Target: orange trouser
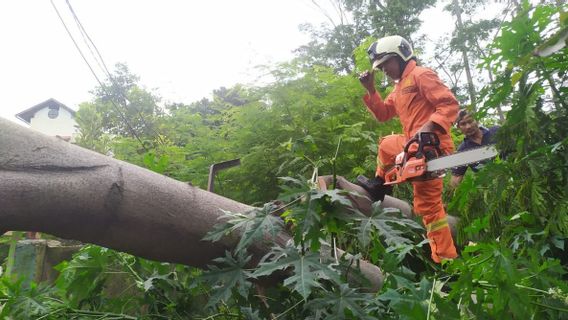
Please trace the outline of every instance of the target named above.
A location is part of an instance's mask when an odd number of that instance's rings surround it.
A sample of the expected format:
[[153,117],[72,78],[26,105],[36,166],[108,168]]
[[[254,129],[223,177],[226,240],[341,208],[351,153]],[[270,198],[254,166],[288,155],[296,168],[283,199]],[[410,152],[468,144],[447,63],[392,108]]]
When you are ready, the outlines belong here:
[[[440,263],[441,259],[458,257],[454,244],[443,206],[442,200],[443,182],[441,178],[429,180],[413,182],[414,196],[414,213],[421,216],[426,229],[432,253],[432,258],[436,263]],[[380,139],[378,152],[376,176],[384,178],[385,171],[391,168],[395,163],[395,159],[398,154],[402,152],[407,140],[404,135],[390,135]]]

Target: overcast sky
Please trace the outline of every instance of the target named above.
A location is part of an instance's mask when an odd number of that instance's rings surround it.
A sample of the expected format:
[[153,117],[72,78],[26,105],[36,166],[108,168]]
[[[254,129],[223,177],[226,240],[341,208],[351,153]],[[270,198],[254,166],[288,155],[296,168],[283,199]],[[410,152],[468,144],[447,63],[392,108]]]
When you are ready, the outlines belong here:
[[[292,58],[294,49],[308,41],[308,37],[298,30],[298,24],[309,22],[318,25],[326,20],[324,16],[309,0],[209,0],[205,1],[161,0],[70,0],[74,10],[111,70],[116,62],[125,62],[147,88],[155,88],[165,101],[190,103],[203,97],[209,97],[212,90],[237,83],[250,83],[261,76],[255,66],[283,61]],[[90,92],[97,83],[67,34],[49,0],[0,0],[0,86],[2,94],[0,116],[16,121],[15,114],[50,98],[54,98],[76,110],[80,102],[91,100]],[[86,48],[64,0],[53,0],[60,13],[86,55],[91,55]],[[440,31],[448,29],[430,26],[441,19],[428,19],[426,27]]]

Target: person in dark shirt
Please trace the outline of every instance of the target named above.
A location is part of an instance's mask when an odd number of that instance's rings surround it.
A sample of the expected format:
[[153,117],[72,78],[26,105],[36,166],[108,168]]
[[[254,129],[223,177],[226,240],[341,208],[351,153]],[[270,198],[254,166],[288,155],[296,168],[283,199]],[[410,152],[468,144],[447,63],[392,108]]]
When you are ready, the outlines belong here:
[[[463,142],[458,147],[457,152],[460,152],[495,143],[495,137],[497,132],[500,127],[498,126],[494,126],[489,129],[479,125],[477,122],[467,110],[462,110],[458,113],[458,117],[456,121],[456,125],[461,132],[465,135]],[[450,189],[455,189],[461,182],[468,168],[471,168],[475,172],[479,171],[487,161],[487,160],[452,169],[452,176],[450,182]]]

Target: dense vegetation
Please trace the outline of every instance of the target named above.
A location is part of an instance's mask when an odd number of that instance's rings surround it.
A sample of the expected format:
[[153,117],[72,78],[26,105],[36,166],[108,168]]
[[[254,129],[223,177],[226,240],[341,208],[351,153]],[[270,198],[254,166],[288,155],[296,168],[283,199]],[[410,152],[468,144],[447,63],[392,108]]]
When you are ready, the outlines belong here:
[[[70,260],[57,266],[61,273],[54,286],[40,285],[23,286],[22,281],[3,277],[0,284],[1,317],[12,319],[373,319],[385,318],[432,319],[470,318],[475,319],[568,319],[568,62],[567,58],[568,8],[565,4],[509,4],[513,16],[499,21],[472,19],[483,4],[479,0],[462,3],[462,27],[452,35],[451,50],[459,57],[469,47],[470,66],[481,81],[472,87],[458,76],[465,59],[456,62],[443,71],[463,104],[476,111],[481,123],[496,123],[502,120],[498,146],[507,156],[466,177],[455,193],[446,195],[449,212],[461,217],[459,241],[461,257],[440,266],[431,263],[421,224],[398,217],[394,211],[377,209],[371,217],[345,213],[350,204],[343,192],[315,190],[313,174],[339,174],[349,178],[374,172],[377,137],[401,130],[397,120],[378,124],[363,107],[357,73],[370,67],[365,51],[374,35],[395,31],[381,28],[398,14],[413,26],[398,26],[411,39],[419,28],[418,15],[430,1],[398,1],[408,7],[385,2],[385,8],[377,8],[364,1],[339,1],[356,22],[319,30],[312,26],[313,42],[298,51],[298,59],[273,67],[274,83],[260,87],[237,86],[215,90],[212,98],[188,104],[170,104],[161,109],[158,94],[144,89],[126,65],[118,65],[111,80],[94,90],[94,99],[81,105],[77,115],[80,131],[80,145],[205,188],[209,164],[240,157],[242,165],[217,175],[217,193],[260,208],[244,215],[228,213],[229,221],[212,230],[206,240],[215,241],[234,228],[245,230],[237,247],[206,270],[150,261],[96,246],[86,246]],[[319,253],[334,238],[339,247],[381,267],[386,279],[378,294],[360,290],[367,284],[346,279],[346,273],[357,280],[356,261],[339,257],[334,261],[321,260]],[[287,247],[276,247],[253,269],[247,247],[266,233],[291,227],[295,238]],[[258,279],[286,269],[284,281],[269,287]],[[409,185],[397,186],[396,196],[411,200]],[[280,219],[273,214],[278,209],[272,200],[287,204]],[[457,14],[457,1],[451,1],[447,9]],[[119,283],[124,290],[110,290]],[[410,6],[418,12],[403,11]]]

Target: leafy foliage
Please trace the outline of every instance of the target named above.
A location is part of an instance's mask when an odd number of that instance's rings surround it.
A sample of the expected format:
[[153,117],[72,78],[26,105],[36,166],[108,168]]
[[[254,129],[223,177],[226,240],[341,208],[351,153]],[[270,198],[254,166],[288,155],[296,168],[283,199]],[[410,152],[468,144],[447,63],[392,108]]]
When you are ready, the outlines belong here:
[[[456,200],[460,204],[460,208],[468,222],[478,217],[481,212],[490,217],[489,231],[492,235],[503,234],[503,227],[509,225],[508,230],[517,231],[525,221],[534,230],[544,230],[547,236],[567,236],[565,227],[568,217],[566,213],[566,170],[561,168],[566,161],[565,154],[567,130],[563,123],[566,116],[565,95],[560,91],[555,89],[555,77],[559,77],[562,84],[566,65],[559,69],[546,68],[547,63],[556,61],[557,57],[552,56],[546,59],[532,56],[532,51],[541,38],[541,33],[545,33],[555,22],[549,18],[556,12],[553,7],[541,6],[533,10],[525,3],[524,11],[512,21],[504,25],[503,33],[495,42],[496,53],[492,59],[505,67],[505,73],[513,74],[510,79],[503,77],[498,78],[492,86],[486,89],[487,96],[485,108],[490,108],[499,103],[506,103],[511,95],[511,109],[507,116],[507,120],[500,131],[500,146],[507,155],[507,161],[498,162],[480,174],[470,178],[458,192]],[[543,100],[543,96],[548,90],[555,98],[548,103]],[[508,220],[517,215],[525,215],[525,211],[528,215],[523,219],[514,219],[512,225]],[[479,211],[479,206],[485,206],[487,210]],[[505,232],[507,236],[516,232]]]

